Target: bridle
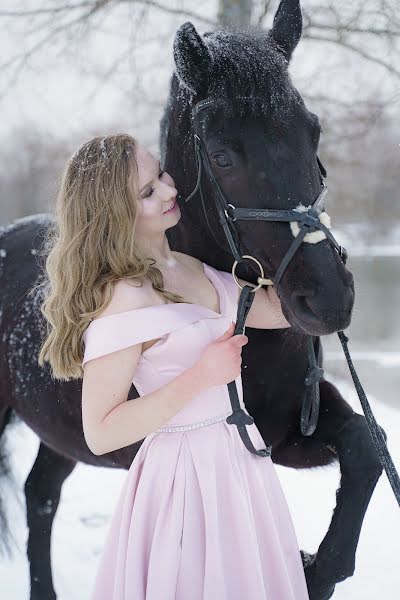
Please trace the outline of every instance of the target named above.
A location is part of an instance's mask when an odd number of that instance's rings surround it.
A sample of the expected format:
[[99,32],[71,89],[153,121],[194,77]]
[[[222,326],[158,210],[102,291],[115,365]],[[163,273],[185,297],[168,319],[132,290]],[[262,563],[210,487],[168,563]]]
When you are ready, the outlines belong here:
[[302,213],[295,209],[289,210],[276,210],[260,208],[237,208],[227,201],[212,170],[209,157],[206,150],[203,139],[205,131],[204,126],[204,117],[206,110],[214,103],[209,99],[198,102],[192,109],[194,128],[194,143],[198,177],[195,188],[185,201],[187,202],[199,191],[207,224],[217,244],[225,251],[217,239],[209,222],[205,206],[202,185],[202,169],[212,186],[220,223],[226,236],[232,254],[237,263],[242,261],[244,253],[241,247],[238,231],[233,223],[238,220],[259,220],[281,222],[296,222],[301,223],[300,231],[293,241],[282,261],[275,275],[269,274],[269,281],[263,280],[260,285],[274,285],[278,297],[281,280],[286,268],[309,231],[320,229],[334,246],[345,264],[348,256],[345,248],[339,245],[330,231],[319,218],[324,208],[324,201],[328,190],[324,180],[326,172],[321,162],[317,159],[322,190],[312,205]]
[[[205,135],[205,117],[208,111],[213,105],[213,100],[207,99],[201,101],[194,106],[192,110],[194,129],[194,141],[197,170],[197,181],[194,190],[185,201],[188,202],[199,190],[206,221],[211,233],[219,246],[223,249],[215,235],[208,219],[204,198],[202,179],[203,171],[211,185],[220,223],[223,229],[235,261],[232,268],[232,273],[239,287],[235,274],[237,264],[247,257],[257,263],[261,274],[257,279],[258,285],[250,289],[254,292],[263,285],[273,285],[278,296],[283,275],[288,265],[308,233],[320,229],[335,247],[345,264],[348,256],[345,248],[339,245],[328,228],[320,219],[327,191],[324,179],[327,173],[318,158],[318,166],[322,190],[312,205],[302,212],[295,210],[273,210],[265,208],[238,208],[228,202],[213,172],[203,139]],[[298,233],[291,244],[275,274],[269,273],[267,278],[264,277],[264,269],[258,260],[244,252],[241,246],[239,234],[235,225],[236,220],[262,220],[266,221],[295,222],[301,225]],[[318,366],[314,349],[314,341],[312,336],[308,336],[307,349],[310,367],[305,382],[306,386],[305,395],[302,403],[301,428],[303,435],[312,435],[316,429],[319,411],[319,380],[323,375],[323,370]],[[240,331],[244,332],[244,324]]]
[[[328,191],[324,179],[326,172],[318,157],[317,158],[321,188],[318,197],[307,208],[301,205],[294,209],[288,210],[261,208],[238,208],[228,202],[214,175],[204,141],[205,133],[205,116],[215,102],[208,97],[191,107],[194,132],[194,145],[197,170],[197,181],[194,189],[184,202],[190,201],[199,192],[206,221],[210,231],[219,247],[224,250],[214,232],[208,219],[203,190],[203,172],[211,185],[220,223],[224,232],[234,259],[232,273],[236,283],[241,289],[235,330],[235,334],[244,333],[246,318],[254,298],[254,292],[263,285],[273,285],[278,296],[283,274],[302,242],[318,243],[321,239],[328,239],[346,265],[348,255],[346,249],[337,242],[329,229],[330,223],[329,217],[323,212],[325,199]],[[240,241],[240,236],[234,223],[238,220],[258,220],[290,223],[294,239],[275,273],[267,273],[268,277],[264,278],[264,270],[260,262],[254,257],[244,253]],[[305,392],[303,397],[300,424],[302,435],[309,436],[314,433],[318,421],[320,400],[319,391],[319,381],[325,371],[320,367],[320,337],[307,335],[307,350],[309,366],[305,382]],[[340,330],[338,335],[342,345],[357,392],[364,411],[371,436],[387,474],[397,500],[400,506],[400,480],[386,445],[386,441],[382,432],[376,421],[352,363],[347,347],[348,337]],[[249,451],[259,456],[271,456],[271,446],[259,450],[255,449],[245,426],[254,423],[254,419],[240,407],[235,380],[227,384],[233,412],[226,420],[229,424],[236,425],[243,443]],[[249,259],[257,263],[260,271],[256,286],[240,285],[235,274],[236,266],[244,259]],[[318,362],[315,355],[314,340],[317,348]],[[297,223],[297,232],[292,226]]]

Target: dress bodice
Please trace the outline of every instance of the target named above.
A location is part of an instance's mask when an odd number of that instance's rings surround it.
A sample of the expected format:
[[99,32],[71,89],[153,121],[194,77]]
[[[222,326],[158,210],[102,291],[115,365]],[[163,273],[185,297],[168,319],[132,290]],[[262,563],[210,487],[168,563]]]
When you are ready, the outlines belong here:
[[[195,364],[207,346],[227,330],[231,321],[236,321],[238,300],[238,288],[231,273],[220,271],[203,262],[205,273],[215,288],[219,297],[220,313],[195,303],[170,303],[130,310],[99,318],[90,323],[83,336],[85,347],[83,365],[90,360],[144,341],[160,338],[156,343],[142,353],[136,367],[132,382],[141,396],[152,392],[176,377],[181,372]],[[211,386],[191,399],[166,425],[180,425],[221,415],[229,411],[231,407],[227,385]],[[236,379],[239,397],[242,404],[241,376]]]

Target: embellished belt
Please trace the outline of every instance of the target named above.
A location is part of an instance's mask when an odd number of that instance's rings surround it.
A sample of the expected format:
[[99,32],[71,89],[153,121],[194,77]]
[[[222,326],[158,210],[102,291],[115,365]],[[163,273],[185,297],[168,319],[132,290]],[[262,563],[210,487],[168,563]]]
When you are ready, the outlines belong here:
[[227,418],[232,413],[228,413],[225,415],[211,418],[206,420],[191,424],[187,425],[166,427],[161,427],[155,430],[155,432],[178,432],[190,430],[195,429],[202,427],[208,426],[227,419]]

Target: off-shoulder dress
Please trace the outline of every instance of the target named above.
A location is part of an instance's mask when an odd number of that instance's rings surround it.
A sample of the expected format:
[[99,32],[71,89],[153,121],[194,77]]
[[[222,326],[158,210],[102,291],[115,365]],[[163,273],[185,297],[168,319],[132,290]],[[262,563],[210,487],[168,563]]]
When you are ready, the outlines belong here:
[[[194,397],[168,422],[145,438],[129,470],[111,520],[103,551],[100,557],[91,600],[309,600],[298,543],[287,503],[271,458],[254,455],[245,448],[236,427],[225,422],[232,412],[227,385],[212,386]],[[141,396],[158,389],[197,361],[208,344],[225,332],[231,321],[236,321],[238,289],[232,275],[203,263],[204,272],[216,289],[220,300],[220,312],[192,303],[166,304],[130,310],[92,320],[84,334],[85,350],[83,364],[95,358],[135,344],[157,338],[162,338],[142,354],[134,374],[133,384]],[[246,427],[255,448],[264,448],[266,444],[255,424]],[[247,412],[243,399],[241,375],[236,380],[241,407]]]

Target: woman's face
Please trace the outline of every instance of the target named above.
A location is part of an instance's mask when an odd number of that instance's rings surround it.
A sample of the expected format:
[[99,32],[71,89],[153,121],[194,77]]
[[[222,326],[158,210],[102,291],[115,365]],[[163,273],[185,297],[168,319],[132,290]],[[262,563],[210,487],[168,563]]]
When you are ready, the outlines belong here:
[[[165,232],[166,229],[175,225],[179,220],[181,215],[179,207],[176,201],[177,192],[174,181],[168,173],[161,171],[159,161],[149,152],[141,146],[138,146],[136,156],[138,168],[139,188],[139,215],[137,225],[137,233],[141,235],[150,235]],[[172,211],[166,212],[174,206]]]

